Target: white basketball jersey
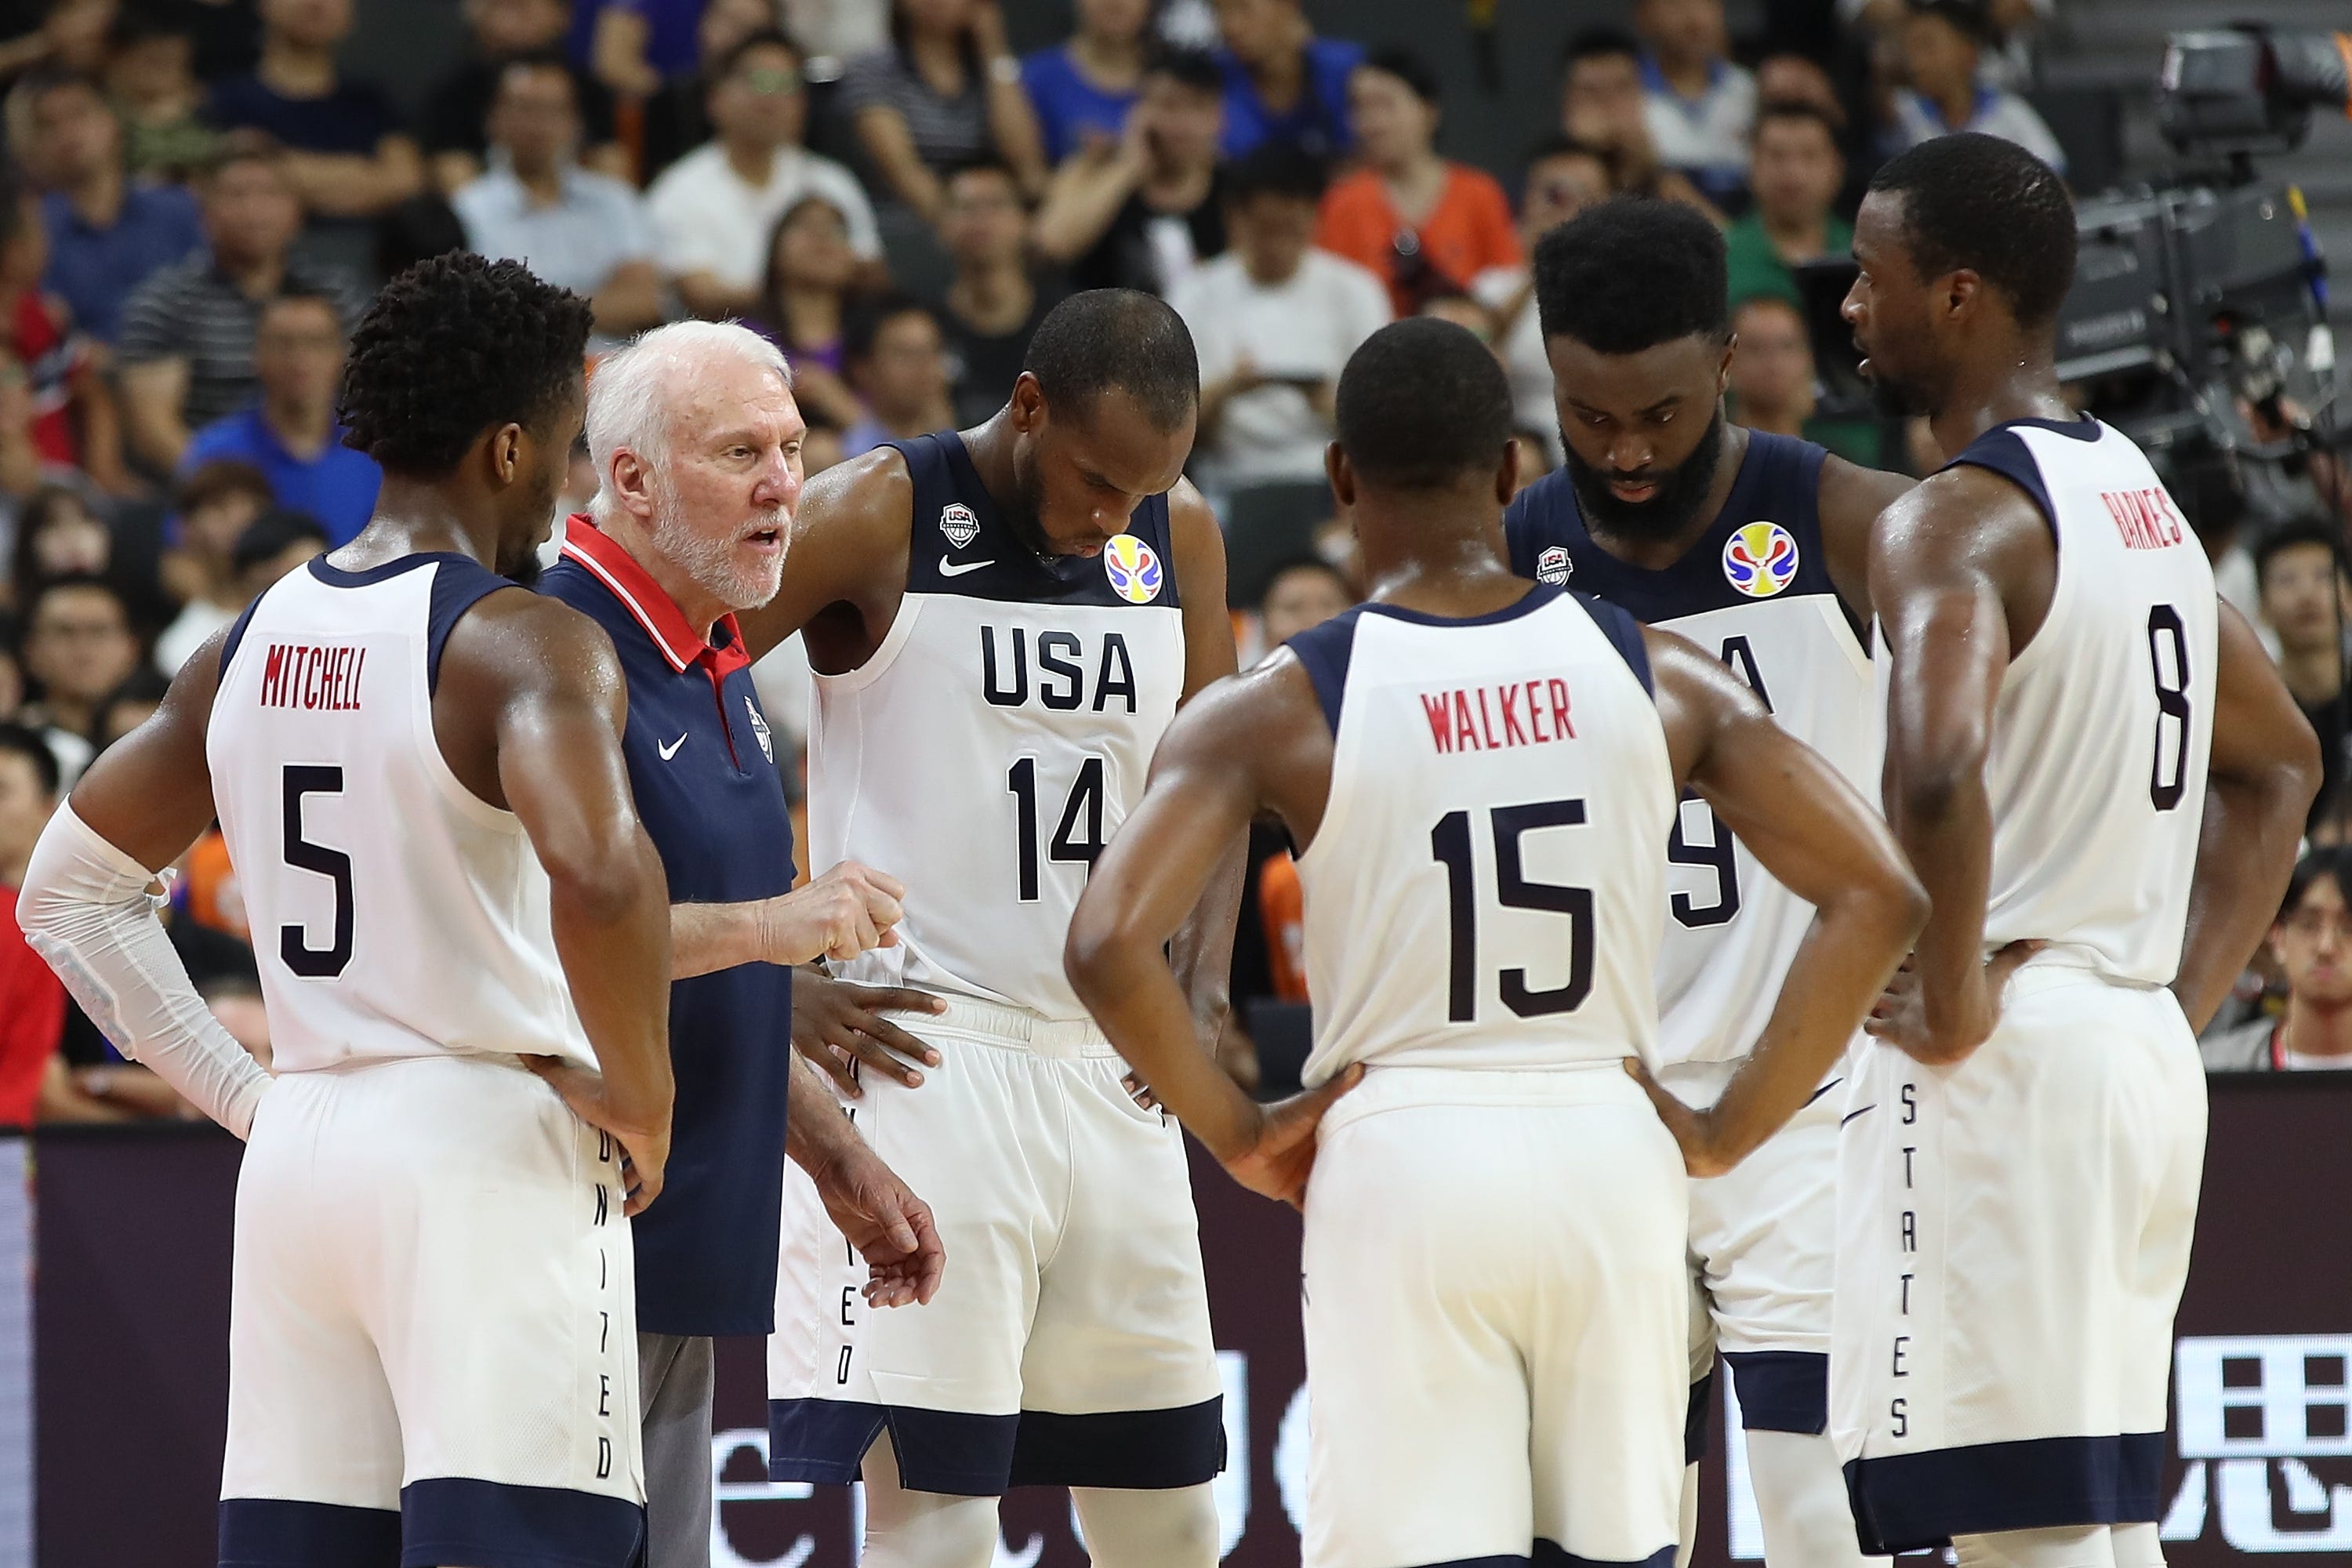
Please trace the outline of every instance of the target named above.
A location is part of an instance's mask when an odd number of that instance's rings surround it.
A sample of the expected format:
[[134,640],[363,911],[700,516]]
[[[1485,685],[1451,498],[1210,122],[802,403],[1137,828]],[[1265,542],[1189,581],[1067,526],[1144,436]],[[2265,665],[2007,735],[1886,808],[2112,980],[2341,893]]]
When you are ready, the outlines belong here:
[[1989,947],[2032,938],[2054,943],[2052,961],[2074,963],[2116,979],[2164,985],[2177,976],[2204,802],[2215,689],[2218,607],[2213,578],[2205,552],[2138,447],[2103,423],[2026,420],[1994,428],[1955,459],[2009,476],[2039,500],[2056,537],[2057,581],[2045,620],[2003,677],[1986,769],[1994,831],[1986,933]]
[[1182,692],[1186,655],[1163,497],[1148,498],[1099,558],[1039,559],[997,512],[953,432],[899,444],[915,489],[908,587],[881,647],[856,670],[816,677],[809,742],[809,832],[814,868],[851,858],[901,878],[908,887],[897,946],[874,950],[835,971],[852,980],[1008,1002],[1055,1020],[1087,1016],[1062,968],[1069,920],[1096,859],[1142,794],[1151,757]]
[[[1715,523],[1678,561],[1656,570],[1629,564],[1591,541],[1567,473],[1549,475],[1516,499],[1505,523],[1514,570],[1549,583],[1570,584],[1718,656],[1759,697],[1783,728],[1818,752],[1874,804],[1879,799],[1885,713],[1874,692],[1870,657],[1829,573],[1817,509],[1823,448],[1795,439],[1750,431],[1747,454]],[[1666,853],[1664,934],[1659,956],[1660,1058],[1666,1063],[1730,1061],[1747,1055],[1759,1037],[1816,912],[1777,881],[1694,794],[1684,799]]]
[[1298,863],[1316,1044],[1304,1077],[1312,1085],[1356,1061],[1468,1068],[1544,1068],[1637,1058],[1655,1066],[1655,973],[1664,899],[1663,875],[1676,794],[1638,626],[1618,609],[1538,585],[1508,611],[1468,620],[1444,620],[1382,605],[1364,605],[1290,641],[1315,683],[1335,737],[1328,802],[1318,833]]
[[247,906],[271,1030],[276,1072],[311,1071],[359,1062],[442,1054],[549,1054],[594,1065],[552,943],[548,879],[519,820],[474,796],[449,770],[433,731],[432,678],[446,635],[467,607],[508,583],[460,554],[416,554],[367,571],[341,572],[320,559],[282,579],[257,600],[226,642],[206,743],[216,810]]

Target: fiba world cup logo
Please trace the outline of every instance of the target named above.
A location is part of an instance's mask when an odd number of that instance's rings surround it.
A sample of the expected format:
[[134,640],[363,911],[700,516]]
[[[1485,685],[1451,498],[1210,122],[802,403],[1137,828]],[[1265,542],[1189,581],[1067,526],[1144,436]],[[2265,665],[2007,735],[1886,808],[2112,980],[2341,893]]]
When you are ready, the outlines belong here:
[[1793,537],[1780,525],[1769,521],[1754,521],[1738,529],[1726,544],[1722,558],[1725,575],[1731,585],[1744,596],[1760,598],[1777,595],[1791,583],[1799,564],[1799,550]]
[[1112,537],[1104,547],[1103,559],[1107,577],[1113,591],[1128,603],[1138,605],[1151,604],[1160,593],[1164,579],[1163,569],[1155,551],[1133,534],[1122,533]]

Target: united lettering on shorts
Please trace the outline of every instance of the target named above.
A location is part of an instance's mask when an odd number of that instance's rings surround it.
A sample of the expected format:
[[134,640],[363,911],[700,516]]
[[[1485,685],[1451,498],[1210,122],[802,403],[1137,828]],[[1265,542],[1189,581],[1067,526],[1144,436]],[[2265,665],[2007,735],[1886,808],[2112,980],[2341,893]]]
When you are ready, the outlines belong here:
[[336,711],[355,710],[361,706],[361,684],[366,647],[353,644],[272,644],[268,652],[257,705],[264,708]]
[[1507,749],[1575,739],[1567,681],[1558,677],[1544,677],[1495,685],[1446,689],[1418,694],[1436,750],[1440,754]]

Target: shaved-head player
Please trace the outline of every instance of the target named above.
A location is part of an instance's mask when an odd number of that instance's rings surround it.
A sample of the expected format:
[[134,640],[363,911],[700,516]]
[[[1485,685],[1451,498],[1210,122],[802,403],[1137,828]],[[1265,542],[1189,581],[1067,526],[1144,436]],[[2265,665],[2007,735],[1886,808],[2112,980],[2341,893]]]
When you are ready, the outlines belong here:
[[2216,595],[2206,555],[2145,457],[2124,434],[2068,406],[2053,365],[2056,317],[2074,277],[2076,217],[2060,176],[2013,143],[1971,132],[1924,142],[1877,173],[1856,225],[1858,279],[1844,304],[1872,381],[1897,407],[1927,415],[1949,463],[1877,520],[1870,562],[1887,720],[1885,812],[1935,902],[1913,961],[1876,1013],[1843,1127],[1831,1409],[1865,1546],[1895,1552],[1952,1542],[1968,1568],[2149,1568],[2162,1562],[2157,1521],[2174,1315],[2188,1266],[2203,1155],[2206,1092],[2196,1042],[2278,909],[2320,767],[2315,740],[2252,631]]
[[[1795,1113],[1841,1053],[1924,916],[1923,900],[1878,816],[1835,768],[1791,737],[1712,653],[1588,596],[1516,577],[1501,559],[1500,516],[1517,476],[1507,382],[1485,346],[1462,328],[1426,319],[1391,324],[1359,349],[1339,381],[1330,480],[1352,516],[1373,598],[1203,695],[1170,730],[1142,802],[1103,859],[1073,922],[1067,961],[1078,992],[1157,1096],[1246,1185],[1305,1204],[1306,1342],[1314,1415],[1304,1558],[1310,1568],[1382,1568],[1486,1561],[1666,1564],[1677,1539],[1685,1385],[1685,1178],[1734,1164]],[[1751,1054],[1711,1107],[1696,1112],[1648,1082],[1657,1058],[1656,975],[1667,841],[1682,788],[1696,789],[1780,880],[1820,911]],[[1214,877],[1226,838],[1271,809],[1297,842],[1317,1038],[1304,1097],[1276,1109],[1255,1105],[1202,1053],[1162,946]]]
[[[1180,702],[1235,667],[1218,524],[1182,476],[1197,418],[1198,362],[1181,320],[1148,294],[1097,289],[1065,300],[1040,322],[1009,404],[980,426],[893,443],[815,478],[803,493],[781,594],[740,621],[751,654],[800,628],[817,674],[808,764],[812,852],[902,868],[908,885],[897,944],[843,967],[848,979],[898,988],[936,1011],[900,1020],[926,1070],[864,1071],[856,1120],[877,1152],[930,1200],[950,1264],[937,1299],[918,1312],[874,1313],[842,1295],[845,1254],[827,1229],[809,1226],[810,1250],[785,1265],[771,1363],[772,1474],[782,1479],[866,1482],[868,1568],[987,1568],[999,1544],[996,1496],[1015,1483],[1068,1486],[1095,1552],[1130,1568],[1212,1568],[1220,1542],[1210,1484],[1223,1458],[1221,1396],[1185,1160],[1175,1126],[1129,1097],[1120,1063],[1062,973],[1068,919],[1097,856],[1140,795],[1151,754]],[[1237,825],[1224,867],[1181,944],[1197,1024],[1213,1041],[1220,1026],[1244,837]],[[893,1027],[868,1017],[863,1038]]]

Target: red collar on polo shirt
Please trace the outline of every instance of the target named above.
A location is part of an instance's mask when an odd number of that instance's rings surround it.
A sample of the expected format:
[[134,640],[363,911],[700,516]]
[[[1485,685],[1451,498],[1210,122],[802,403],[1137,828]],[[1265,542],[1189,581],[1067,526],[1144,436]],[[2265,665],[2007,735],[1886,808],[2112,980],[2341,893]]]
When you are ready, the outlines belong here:
[[569,518],[562,553],[596,576],[627,607],[674,668],[681,673],[697,663],[705,666],[715,686],[735,670],[749,666],[737,617],[730,612],[717,623],[726,635],[723,645],[710,644],[697,633],[669,595],[626,549],[596,528],[587,514],[577,513]]

